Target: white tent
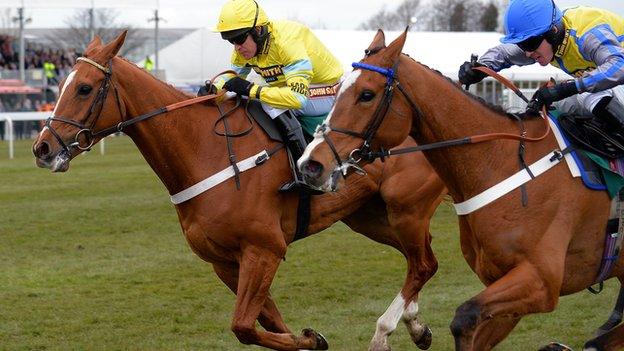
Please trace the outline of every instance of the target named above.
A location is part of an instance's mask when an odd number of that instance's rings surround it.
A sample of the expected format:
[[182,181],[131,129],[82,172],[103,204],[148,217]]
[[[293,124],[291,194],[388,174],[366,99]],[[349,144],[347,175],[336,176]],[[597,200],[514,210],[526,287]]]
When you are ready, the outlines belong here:
[[[229,59],[233,49],[232,45],[221,39],[219,34],[211,32],[208,28],[201,28],[160,51],[159,55],[160,67],[166,71],[167,80],[174,84],[198,84],[229,68]],[[498,44],[501,34],[492,32],[410,32],[403,51],[418,61],[455,80],[459,66],[470,57],[471,53],[482,54],[489,48]],[[365,50],[375,36],[375,31],[331,30],[314,30],[317,35],[342,63],[346,72],[351,71],[351,63],[362,58]],[[551,66],[543,67],[536,64],[530,66],[509,68],[500,73],[513,80],[544,81],[551,77],[560,80],[570,78],[565,73]],[[388,44],[398,36],[401,32],[386,32],[386,43]]]
[[217,74],[230,68],[230,58],[232,50],[232,45],[222,39],[218,33],[214,33],[207,28],[203,28],[195,31],[159,51],[159,68],[164,70],[168,81],[175,85],[194,84],[199,84],[208,79],[212,78]]

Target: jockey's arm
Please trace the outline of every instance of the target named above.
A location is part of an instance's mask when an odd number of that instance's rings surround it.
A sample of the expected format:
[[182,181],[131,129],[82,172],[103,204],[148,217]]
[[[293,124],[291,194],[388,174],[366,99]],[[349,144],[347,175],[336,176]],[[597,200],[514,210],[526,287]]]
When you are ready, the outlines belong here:
[[587,58],[595,63],[597,67],[596,69],[585,73],[583,76],[576,79],[577,87],[580,92],[597,92],[615,87],[624,83],[624,49],[621,45],[616,35],[606,26],[599,26],[585,33],[581,39],[580,52]]
[[285,87],[260,86],[256,85],[253,86],[250,92],[250,97],[259,100],[277,108],[288,109],[302,109],[307,101],[308,92],[310,81],[309,77],[296,75],[298,76],[287,76]]
[[478,60],[478,62],[497,72],[501,70],[515,65],[518,66],[530,65],[536,62],[535,60],[525,55],[524,51],[514,44],[501,44],[487,50]]
[[239,66],[232,63],[231,68],[237,74],[229,73],[225,73],[215,77],[213,84],[217,89],[222,89],[226,81],[227,81],[237,75],[243,78],[247,77],[251,71],[250,67]]

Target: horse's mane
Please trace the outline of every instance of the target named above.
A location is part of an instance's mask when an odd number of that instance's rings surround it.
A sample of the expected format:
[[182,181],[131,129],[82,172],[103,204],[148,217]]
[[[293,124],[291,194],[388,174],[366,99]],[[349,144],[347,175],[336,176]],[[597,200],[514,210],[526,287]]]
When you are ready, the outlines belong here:
[[448,81],[453,86],[465,95],[478,102],[493,112],[497,114],[507,118],[516,119],[512,114],[507,112],[502,106],[487,102],[487,101],[480,97],[471,93],[468,91],[463,89],[459,86],[450,78],[444,75],[439,71],[429,67],[426,65],[416,60],[407,54],[403,53],[401,54],[405,56],[411,60],[415,63],[420,65],[431,71],[435,72],[437,74]]
[[177,88],[171,84],[159,79],[153,75],[145,71],[135,63],[121,56],[116,56],[121,60],[137,68],[166,89],[173,94],[178,98],[183,99],[193,98],[193,96],[182,91]]

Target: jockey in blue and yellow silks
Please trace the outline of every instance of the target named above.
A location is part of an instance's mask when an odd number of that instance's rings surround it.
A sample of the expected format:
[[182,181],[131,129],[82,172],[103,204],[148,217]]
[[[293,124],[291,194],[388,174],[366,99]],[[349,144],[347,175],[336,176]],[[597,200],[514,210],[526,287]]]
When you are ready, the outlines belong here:
[[502,44],[488,50],[476,63],[466,62],[459,69],[459,81],[464,84],[473,84],[483,79],[486,75],[471,69],[476,65],[484,65],[496,71],[515,65],[528,65],[537,62],[543,66],[551,64],[576,78],[549,87],[539,88],[527,106],[527,111],[534,113],[544,105],[552,104],[563,112],[581,115],[593,115],[602,119],[609,125],[618,130],[624,130],[624,18],[605,10],[580,6],[561,11],[552,0],[511,0],[505,15],[505,24],[506,36],[501,39]]
[[[323,116],[329,113],[335,99],[335,89],[344,72],[342,65],[320,41],[309,28],[299,23],[288,21],[270,21],[265,12],[254,0],[229,0],[222,8],[215,31],[220,32],[223,39],[227,40],[235,46],[232,56],[232,68],[239,76],[226,75],[220,77],[214,82],[215,86],[261,102],[264,109],[276,123],[295,160],[301,156],[306,145],[301,126],[295,117],[312,116]],[[265,81],[266,85],[257,85],[245,79],[252,69]],[[280,190],[285,191],[304,184],[297,179]]]

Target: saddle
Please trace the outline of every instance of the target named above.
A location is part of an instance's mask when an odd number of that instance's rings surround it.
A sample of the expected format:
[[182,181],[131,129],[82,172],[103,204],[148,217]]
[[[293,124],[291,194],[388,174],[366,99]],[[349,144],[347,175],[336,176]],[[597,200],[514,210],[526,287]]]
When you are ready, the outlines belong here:
[[583,116],[567,114],[561,114],[559,118],[559,123],[562,130],[571,143],[575,146],[609,159],[616,159],[624,157],[624,135],[616,132],[603,121],[594,116]]

